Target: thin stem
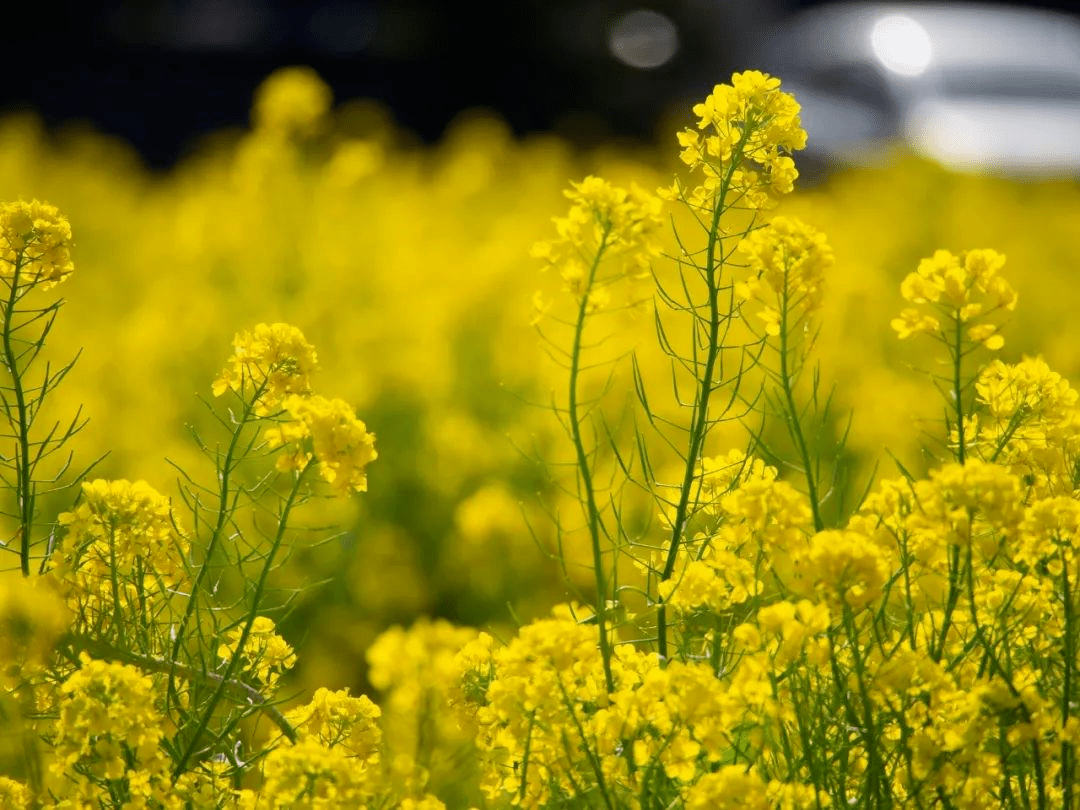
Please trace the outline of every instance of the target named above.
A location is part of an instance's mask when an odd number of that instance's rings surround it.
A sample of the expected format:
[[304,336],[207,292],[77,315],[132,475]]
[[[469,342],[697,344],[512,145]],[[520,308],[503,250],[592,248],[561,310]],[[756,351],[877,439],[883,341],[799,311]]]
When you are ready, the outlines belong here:
[[4,362],[10,375],[16,402],[17,421],[16,482],[16,495],[19,511],[20,565],[23,576],[30,576],[30,553],[32,541],[34,506],[34,495],[30,461],[29,417],[21,375],[12,340],[13,322],[16,304],[19,299],[19,278],[24,256],[20,251],[13,265],[13,272],[9,284],[10,293],[4,304],[2,337]]
[[962,380],[962,324],[958,310],[954,315],[956,344],[953,359],[953,394],[957,427],[958,444],[957,449],[957,461],[963,466],[966,457],[965,444],[964,412],[962,398],[963,387]]
[[867,675],[865,663],[861,655],[858,634],[851,608],[845,601],[843,605],[843,619],[851,642],[850,646],[863,713],[863,725],[862,729],[867,761],[867,781],[865,785],[865,795],[867,799],[867,806],[891,807],[892,803],[885,778],[879,745],[881,741],[874,720],[874,706],[867,687]]
[[309,461],[305,467],[297,474],[294,484],[285,501],[278,523],[278,527],[255,588],[251,605],[240,635],[221,680],[208,702],[192,736],[174,768],[173,775],[174,782],[183,773],[211,719],[214,712],[228,688],[228,684],[233,678],[243,656],[243,652],[258,613],[259,607],[274,560],[284,540],[289,515],[301,488],[306,472],[312,467],[313,461]]
[[794,396],[791,361],[789,312],[790,308],[789,266],[785,260],[780,329],[780,382],[788,413],[788,422],[799,453],[807,485],[815,530],[819,532],[824,529],[824,524],[820,511],[816,480],[812,467],[808,448]]
[[118,648],[98,639],[75,635],[70,635],[61,641],[59,646],[67,646],[76,653],[86,652],[96,659],[120,661],[145,671],[168,674],[175,673],[190,681],[209,683],[224,687],[226,696],[238,703],[257,707],[262,712],[278,727],[286,738],[293,742],[297,739],[296,731],[277,707],[252,686],[238,679],[227,679],[216,673],[201,671],[173,661],[159,659]]
[[578,412],[578,387],[584,326],[588,312],[589,297],[602,256],[606,249],[611,225],[606,224],[596,253],[593,258],[579,304],[571,352],[569,378],[569,396],[567,416],[577,460],[577,465],[586,504],[586,514],[593,556],[593,564],[597,594],[597,619],[605,680],[609,692],[614,691],[614,682],[610,664],[611,652],[610,642],[607,636],[607,589],[603,569],[603,560],[600,539],[601,521],[588,456],[581,433],[580,416]]
[[[230,514],[229,501],[231,496],[230,479],[241,434],[248,423],[265,386],[264,382],[246,402],[240,419],[232,433],[219,475],[219,500],[215,525],[207,545],[203,562],[198,571],[193,582],[184,613],[176,630],[170,657],[174,661],[178,660],[180,648],[184,640],[188,624],[197,607],[199,594],[203,581],[209,570],[209,564],[224,532]],[[172,679],[170,678],[170,694],[172,691]]]
[[[726,208],[726,199],[734,171],[741,163],[743,150],[750,131],[748,127],[733,152],[732,160],[722,180],[712,213],[705,255],[704,279],[707,286],[709,311],[708,340],[705,346],[705,360],[695,400],[688,452],[666,560],[661,575],[661,583],[672,578],[688,515],[690,496],[697,473],[697,466],[708,430],[709,401],[714,388],[713,377],[720,350],[719,344],[721,321],[718,297],[720,292],[717,276],[719,271],[716,253],[719,240],[719,226],[721,217]],[[657,614],[657,634],[658,652],[662,663],[666,663],[668,657],[666,605],[661,597]],[[723,265],[723,257],[718,264]]]

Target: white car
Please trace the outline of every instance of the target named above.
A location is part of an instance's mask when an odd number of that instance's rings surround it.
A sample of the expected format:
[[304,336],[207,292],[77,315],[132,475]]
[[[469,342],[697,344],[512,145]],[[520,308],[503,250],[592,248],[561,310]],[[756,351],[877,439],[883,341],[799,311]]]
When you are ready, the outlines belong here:
[[820,6],[794,17],[767,37],[759,55],[760,68],[779,76],[803,106],[802,120],[809,136],[807,158],[826,165],[875,163],[886,159],[897,139],[922,154],[955,169],[1009,175],[1080,176],[1080,21],[1064,13],[1003,5],[875,3]]

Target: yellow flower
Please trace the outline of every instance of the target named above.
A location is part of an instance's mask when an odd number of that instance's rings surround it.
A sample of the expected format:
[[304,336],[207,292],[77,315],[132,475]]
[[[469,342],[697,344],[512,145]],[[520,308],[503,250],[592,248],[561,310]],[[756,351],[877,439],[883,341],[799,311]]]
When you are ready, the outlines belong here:
[[901,313],[899,318],[894,319],[889,323],[897,333],[900,339],[905,339],[920,332],[936,333],[940,331],[940,323],[938,319],[932,316],[921,313],[918,309],[910,308],[905,308]]
[[[267,617],[259,616],[255,618],[241,654],[242,665],[240,671],[250,673],[260,683],[273,690],[276,686],[281,674],[292,667],[296,661],[296,657],[290,645],[275,632],[275,623]],[[226,642],[218,647],[218,657],[227,661],[235,655],[243,633],[243,624],[231,629],[226,636]]]
[[725,765],[715,772],[707,774],[688,789],[685,802],[686,810],[770,810],[771,806],[767,794],[767,785],[758,775],[754,768],[741,765]]
[[[606,284],[623,274],[635,275],[647,271],[650,260],[660,252],[659,232],[662,221],[662,201],[634,185],[628,190],[617,187],[599,177],[589,176],[563,193],[572,201],[568,215],[553,219],[557,233],[557,239],[536,243],[530,254],[546,263],[544,269],[557,268],[564,283],[564,289],[577,297],[589,295],[589,304],[593,309],[604,307],[611,293],[595,287],[601,282]],[[608,270],[602,280],[591,272],[591,265],[601,255]]]
[[827,605],[806,600],[801,600],[797,603],[782,601],[761,608],[757,614],[758,628],[766,639],[766,647],[774,659],[775,665],[782,668],[799,658],[808,642],[826,631],[830,623],[830,614]]
[[678,133],[682,161],[701,176],[700,185],[686,190],[678,181],[673,188],[660,190],[668,199],[681,199],[696,208],[712,211],[725,193],[725,205],[737,204],[757,208],[766,206],[778,196],[791,191],[798,173],[789,153],[805,147],[806,136],[799,119],[800,108],[793,96],[780,90],[780,80],[758,71],[733,74],[730,85],[716,85],[709,96],[693,108],[699,132],[688,129]]
[[316,134],[320,131],[333,100],[331,90],[311,67],[302,66],[281,68],[270,75],[257,87],[252,112],[252,118],[255,129],[275,134],[304,137]]
[[32,797],[29,789],[23,784],[5,776],[0,776],[0,806],[14,810],[28,810]]
[[374,434],[367,432],[365,423],[356,418],[352,406],[340,399],[328,399],[319,395],[307,396],[290,395],[284,400],[283,406],[292,421],[282,423],[266,430],[266,438],[271,448],[293,444],[292,452],[278,456],[278,469],[304,469],[314,456],[318,463],[320,476],[340,494],[367,491],[366,466],[377,458]]
[[754,231],[739,243],[739,250],[746,258],[751,277],[735,288],[741,300],[753,300],[762,306],[759,316],[765,323],[766,334],[778,336],[784,319],[790,334],[794,334],[797,326],[820,308],[825,274],[833,265],[833,253],[824,235],[797,219],[777,217],[767,225]]
[[235,336],[233,354],[226,367],[215,380],[212,386],[213,396],[219,396],[229,389],[245,397],[255,395],[255,413],[263,417],[277,410],[284,398],[291,394],[306,394],[310,392],[310,376],[317,368],[316,352],[298,328],[284,323],[265,324],[261,322],[250,331],[242,331]]
[[1025,358],[1021,363],[1008,365],[996,360],[989,364],[981,373],[976,383],[976,390],[979,401],[988,408],[992,416],[1001,421],[1008,422],[1018,415],[1047,420],[1061,420],[1077,405],[1080,395],[1059,373],[1055,372],[1040,358]]
[[845,604],[855,611],[859,611],[879,598],[892,572],[888,558],[869,538],[855,531],[822,531],[813,536],[806,558],[818,589],[823,598],[831,604]]
[[331,748],[341,746],[352,755],[363,760],[377,761],[382,734],[378,721],[382,711],[367,696],[352,697],[347,690],[333,691],[320,687],[315,693],[310,703],[287,712],[285,716],[301,738],[309,736],[317,739],[324,745]]
[[327,747],[313,737],[305,737],[292,744],[281,745],[268,754],[263,763],[263,783],[254,807],[267,810],[346,810],[369,806],[368,802],[379,789],[379,771],[361,764],[340,748]]
[[[1004,346],[1004,340],[998,333],[999,325],[983,319],[1015,309],[1017,296],[1010,284],[999,273],[1005,262],[1005,257],[990,249],[975,249],[956,255],[946,250],[937,250],[932,257],[922,259],[916,271],[909,274],[901,283],[901,293],[905,300],[919,306],[903,310],[900,317],[892,321],[891,325],[901,339],[921,331],[953,338],[951,331],[957,323],[966,325],[966,336],[969,341],[995,351]],[[919,307],[932,307],[936,314],[932,316]]]
[[1080,396],[1062,376],[1054,371],[1040,358],[1025,358],[1021,363],[1010,365],[995,360],[983,370],[976,382],[976,400],[986,411],[977,424],[979,445],[984,446],[1014,473],[1023,477],[1040,496],[1075,490],[1074,471],[1080,452]]
[[29,203],[17,202],[0,204],[0,279],[13,280],[18,267],[19,286],[41,284],[42,289],[48,289],[65,280],[74,268],[69,251],[72,235],[69,223],[54,206],[34,200]]
[[677,611],[687,612],[704,606],[718,612],[742,603],[761,591],[761,584],[756,578],[751,563],[725,550],[711,552],[707,559],[689,561],[679,575],[660,583],[658,591],[661,598]]
[[[57,522],[66,529],[62,542],[53,554],[53,570],[67,594],[70,606],[85,619],[95,615],[105,622],[112,622],[117,607],[114,603],[117,593],[123,605],[148,605],[163,602],[170,596],[156,585],[158,581],[171,588],[186,578],[190,540],[180,527],[170,501],[144,481],[108,480],[97,479],[82,483],[82,499],[72,512],[61,513]],[[115,580],[119,586],[115,592],[112,586]]]
[[145,794],[168,777],[168,758],[159,746],[164,734],[161,717],[155,706],[152,681],[133,667],[90,659],[84,654],[80,660],[80,668],[62,684],[58,723],[53,748],[56,756],[51,769],[58,775],[89,774],[97,780],[127,780],[130,788],[141,787],[136,793]]

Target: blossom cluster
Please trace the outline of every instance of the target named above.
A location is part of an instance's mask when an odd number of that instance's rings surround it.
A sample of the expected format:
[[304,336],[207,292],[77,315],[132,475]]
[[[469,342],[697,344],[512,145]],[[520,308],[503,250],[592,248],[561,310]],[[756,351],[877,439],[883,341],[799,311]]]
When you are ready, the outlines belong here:
[[933,256],[922,260],[917,270],[906,277],[901,287],[903,298],[917,306],[904,309],[891,324],[902,340],[921,331],[947,341],[954,331],[962,330],[967,340],[993,350],[999,350],[1005,343],[994,318],[1015,309],[1017,298],[1015,290],[999,272],[1006,258],[990,248],[965,251],[958,256],[947,250],[937,250]]
[[[648,275],[650,263],[660,252],[659,229],[663,221],[661,200],[634,185],[629,189],[620,188],[599,177],[589,176],[563,192],[572,202],[567,216],[554,218],[557,239],[538,242],[532,247],[532,256],[544,262],[546,268],[557,268],[566,290],[592,310],[604,308],[611,300],[611,284],[623,277]],[[598,271],[601,260],[606,271],[601,276]]]
[[170,598],[169,590],[187,579],[190,539],[181,527],[170,500],[144,481],[95,479],[82,484],[80,501],[73,511],[61,513],[57,522],[66,530],[62,540],[53,553],[51,574],[66,597],[68,606],[83,624],[122,635],[124,627],[115,621],[119,611],[130,610],[150,621]]
[[65,280],[75,270],[70,254],[72,235],[70,224],[55,206],[36,200],[29,202],[12,202],[0,204],[0,276],[10,285],[27,286],[40,285],[42,289],[48,289]]
[[226,367],[213,382],[212,391],[215,396],[220,396],[228,390],[254,397],[256,413],[266,415],[278,410],[284,398],[290,394],[310,394],[310,377],[318,368],[316,352],[296,327],[283,323],[260,324],[251,329],[238,332],[233,341],[234,349]]
[[718,84],[704,101],[694,106],[693,113],[698,117],[697,130],[687,129],[678,134],[681,149],[680,159],[694,171],[702,174],[700,184],[688,190],[678,183],[665,195],[685,199],[692,207],[712,212],[719,202],[755,208],[766,206],[778,196],[791,192],[798,174],[790,152],[806,147],[806,135],[799,118],[800,106],[792,95],[780,90],[781,80],[757,70],[733,74],[731,84]]
[[786,334],[797,334],[808,318],[821,307],[824,279],[834,262],[832,251],[822,233],[800,221],[777,216],[765,226],[754,231],[739,243],[739,251],[746,256],[750,278],[738,284],[737,293],[742,300],[753,301],[761,306],[756,316],[764,322],[765,333],[775,338],[784,330]]
[[285,323],[257,324],[253,330],[240,332],[234,340],[234,352],[227,366],[214,381],[213,394],[219,396],[230,390],[252,404],[254,415],[262,417],[287,417],[265,430],[265,439],[271,448],[286,447],[289,451],[278,456],[278,470],[304,471],[313,459],[317,460],[320,475],[338,494],[367,491],[366,466],[377,457],[373,434],[368,432],[364,422],[356,418],[353,408],[342,399],[329,399],[311,392],[310,376],[317,368],[316,352],[298,328]]

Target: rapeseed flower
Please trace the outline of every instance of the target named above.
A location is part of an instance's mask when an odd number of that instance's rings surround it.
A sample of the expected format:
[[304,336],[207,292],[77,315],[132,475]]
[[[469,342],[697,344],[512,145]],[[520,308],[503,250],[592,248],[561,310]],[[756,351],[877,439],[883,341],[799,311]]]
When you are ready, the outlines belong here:
[[814,535],[804,559],[822,598],[828,603],[837,607],[845,606],[857,612],[877,601],[882,595],[883,589],[893,572],[890,559],[884,551],[859,532],[851,531],[823,531]]
[[234,351],[226,367],[213,382],[212,389],[214,396],[220,396],[230,389],[243,397],[254,396],[255,414],[263,417],[278,410],[284,398],[292,394],[305,395],[310,393],[310,377],[318,365],[315,351],[298,328],[284,323],[260,323],[251,330],[238,333],[233,340]]
[[70,607],[85,619],[95,616],[109,622],[118,606],[113,603],[117,594],[124,605],[147,607],[152,603],[159,604],[169,596],[157,586],[174,587],[186,579],[190,540],[181,528],[170,501],[144,481],[95,479],[81,484],[82,500],[72,511],[60,514],[57,522],[67,531],[53,555],[53,573],[66,593]]
[[736,292],[741,300],[757,302],[761,308],[757,316],[764,322],[766,334],[777,337],[785,325],[790,335],[820,308],[825,275],[834,263],[833,254],[823,234],[798,220],[777,216],[767,225],[752,232],[739,243],[739,250],[746,258],[751,277],[737,285]]
[[[763,607],[757,612],[756,621],[767,653],[778,668],[784,669],[812,646],[813,651],[810,657],[820,661],[827,649],[827,644],[820,637],[830,626],[831,615],[827,605],[804,599],[796,603],[788,601],[779,601]],[[744,635],[744,643],[751,638]]]
[[[275,632],[276,628],[275,623],[269,617],[257,616],[253,621],[241,654],[242,663],[238,671],[249,673],[259,685],[263,685],[272,692],[276,687],[281,674],[293,667],[296,662],[296,656],[291,646]],[[218,657],[228,662],[235,655],[244,630],[244,625],[239,625],[228,632],[225,641],[218,647]]]
[[692,207],[712,212],[723,195],[728,206],[734,203],[755,208],[765,207],[778,196],[790,192],[798,175],[790,152],[806,147],[806,134],[799,119],[800,107],[793,96],[780,90],[780,80],[758,71],[733,74],[731,84],[717,85],[704,101],[694,106],[693,111],[698,118],[697,131],[688,128],[678,134],[682,162],[703,176],[699,186],[687,190],[678,181],[673,188],[660,190],[664,197],[685,199]]
[[51,769],[63,780],[64,788],[79,798],[89,801],[108,785],[118,786],[123,783],[125,792],[144,801],[163,801],[169,789],[168,757],[160,746],[164,733],[162,718],[156,706],[156,697],[151,679],[131,666],[90,659],[84,655],[80,660],[80,668],[70,675],[60,687],[61,698],[53,743],[55,758]]
[[[558,236],[553,240],[538,242],[532,248],[532,256],[545,262],[544,269],[557,268],[566,290],[578,298],[587,298],[590,311],[604,308],[610,299],[610,292],[605,287],[624,275],[633,277],[647,274],[651,260],[660,254],[659,229],[663,222],[661,200],[633,184],[629,190],[620,188],[599,177],[589,176],[580,182],[575,182],[563,193],[572,202],[567,216],[553,218]],[[603,259],[605,274],[598,276],[596,264]],[[536,303],[539,309],[545,306],[539,298]]]
[[48,289],[65,280],[74,269],[69,250],[72,234],[68,220],[60,214],[56,206],[34,200],[29,203],[15,202],[0,204],[0,277],[11,283],[18,272],[18,286],[41,285],[42,289]]
[[245,790],[240,794],[239,806],[253,810],[348,810],[366,806],[381,788],[380,772],[374,768],[359,767],[356,760],[342,747],[327,747],[314,736],[306,736],[296,743],[280,745],[266,755],[262,765],[263,782],[259,791]]
[[719,612],[744,603],[751,597],[761,592],[762,585],[756,578],[753,564],[728,551],[709,549],[705,559],[685,560],[688,555],[680,554],[680,559],[685,567],[673,577],[659,584],[658,593],[674,610],[685,612],[704,607]]
[[967,340],[993,350],[999,350],[1005,343],[997,324],[984,319],[1014,310],[1018,299],[1015,290],[1000,273],[1006,258],[992,249],[975,249],[956,255],[947,250],[937,250],[932,257],[921,260],[916,272],[910,273],[901,284],[901,293],[904,299],[919,306],[905,309],[890,323],[901,339],[923,331],[952,342],[955,330],[963,329]]
[[351,406],[341,399],[328,399],[319,395],[303,396],[293,394],[285,398],[282,405],[290,421],[280,423],[266,431],[266,439],[271,448],[288,446],[290,451],[279,456],[277,464],[280,470],[303,470],[314,458],[318,463],[319,474],[339,494],[367,491],[366,466],[378,457],[374,446],[375,436],[367,431],[365,423],[357,418]]
[[28,810],[33,796],[27,786],[6,776],[0,776],[0,805],[11,810]]
[[378,721],[383,712],[366,696],[352,697],[347,690],[332,691],[320,686],[314,694],[311,701],[286,713],[286,718],[301,738],[310,736],[317,739],[324,745],[331,748],[341,746],[360,761],[378,762],[382,733]]
[[1015,365],[995,360],[982,370],[975,382],[976,402],[981,408],[972,418],[970,432],[977,449],[984,457],[993,458],[1019,476],[1040,496],[1075,491],[1074,471],[1080,455],[1080,395],[1061,375],[1054,371],[1040,358],[1026,358]]

